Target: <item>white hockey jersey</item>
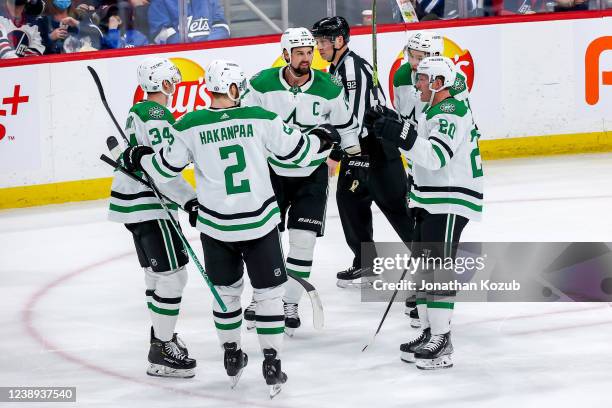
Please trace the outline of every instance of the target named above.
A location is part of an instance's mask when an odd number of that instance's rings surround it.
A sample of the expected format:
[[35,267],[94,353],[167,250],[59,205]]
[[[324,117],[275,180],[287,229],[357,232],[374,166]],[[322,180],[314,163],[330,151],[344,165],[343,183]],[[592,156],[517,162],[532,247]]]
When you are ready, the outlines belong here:
[[[283,68],[277,68],[265,69],[251,78],[249,87],[243,96],[242,103],[248,106],[260,106],[279,115],[285,123],[299,127],[304,133],[321,124],[328,123],[336,127],[341,136],[341,148],[359,146],[359,126],[349,107],[341,82],[337,79],[333,78],[327,73],[311,69],[310,80],[300,87],[291,87],[285,80],[283,76]],[[313,173],[318,166],[325,162],[328,152],[323,152],[314,156],[313,160],[305,167],[300,167],[286,160],[270,157],[269,162],[275,173],[281,176],[296,177],[306,177]]]
[[12,20],[2,16],[0,16],[0,25],[3,29],[2,30],[9,39],[10,44],[15,51],[16,55],[20,57],[41,55],[45,52],[45,47],[42,41],[41,35],[37,26],[28,24],[24,24],[18,27],[14,23]]
[[[111,221],[123,223],[134,223],[159,219],[168,219],[167,214],[151,189],[132,179],[119,171],[115,171],[112,185],[108,219]],[[143,101],[134,105],[130,110],[126,124],[125,132],[130,141],[130,145],[140,145],[151,146],[156,152],[172,142],[173,136],[170,129],[176,120],[167,108],[155,102],[149,101]],[[161,192],[183,207],[187,201],[195,198],[195,191],[181,176],[170,183],[157,186]],[[176,204],[166,203],[176,220],[178,207]],[[143,173],[139,172],[138,176],[142,177]]]
[[280,221],[280,212],[271,183],[267,162],[270,153],[276,155],[277,159],[298,166],[308,165],[321,147],[317,137],[300,133],[299,129],[285,125],[279,116],[260,107],[236,107],[227,109],[207,109],[186,114],[173,127],[174,142],[154,155],[145,156],[141,162],[143,167],[156,181],[165,182],[173,180],[188,163],[193,162],[195,169],[197,196],[200,203],[197,226],[198,231],[221,241],[232,242],[256,239],[270,232]]
[[480,135],[475,125],[471,111],[464,102],[449,98],[425,110],[418,120],[418,136],[413,147],[408,151],[402,151],[406,157],[412,161],[414,182],[410,193],[409,206],[423,208],[432,214],[457,214],[472,220],[480,220],[483,206],[483,171],[478,142]]

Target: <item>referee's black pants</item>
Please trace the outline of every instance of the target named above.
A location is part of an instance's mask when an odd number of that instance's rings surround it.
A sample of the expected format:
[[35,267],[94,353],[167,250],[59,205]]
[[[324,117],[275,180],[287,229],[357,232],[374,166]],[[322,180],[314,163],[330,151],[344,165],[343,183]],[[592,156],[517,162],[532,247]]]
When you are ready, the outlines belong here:
[[402,162],[401,157],[379,162],[374,166],[369,166],[367,155],[342,158],[337,186],[336,197],[340,217],[346,241],[349,247],[354,254],[353,267],[371,266],[372,259],[364,260],[369,265],[362,265],[361,243],[373,243],[373,229],[371,205],[375,202],[403,242],[411,242],[414,226],[414,221],[408,208],[409,182]]

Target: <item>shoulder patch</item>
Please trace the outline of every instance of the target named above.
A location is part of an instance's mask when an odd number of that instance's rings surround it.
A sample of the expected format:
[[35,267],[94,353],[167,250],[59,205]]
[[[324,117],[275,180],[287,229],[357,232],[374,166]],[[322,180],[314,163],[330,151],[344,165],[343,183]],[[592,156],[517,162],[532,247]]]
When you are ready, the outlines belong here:
[[163,119],[165,115],[165,112],[161,107],[157,106],[152,106],[148,111],[149,116],[154,119]]
[[343,85],[343,84],[340,78],[332,75],[331,77],[331,81],[336,85],[342,87]]
[[440,111],[441,111],[444,113],[452,113],[456,111],[456,107],[454,104],[446,102],[443,102],[439,107]]

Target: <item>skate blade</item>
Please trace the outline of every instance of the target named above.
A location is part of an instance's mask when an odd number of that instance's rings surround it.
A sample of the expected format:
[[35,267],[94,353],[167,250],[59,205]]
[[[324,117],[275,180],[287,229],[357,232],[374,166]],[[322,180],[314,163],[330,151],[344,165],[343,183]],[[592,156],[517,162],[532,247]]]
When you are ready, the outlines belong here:
[[368,281],[367,280],[362,282],[358,281],[354,280],[356,281],[342,280],[338,279],[337,282],[337,287],[344,289],[349,288],[355,288],[359,289],[369,287],[373,286],[372,282]]
[[293,337],[296,329],[297,328],[293,328],[285,327],[284,330],[285,335],[291,338]]
[[435,359],[417,359],[416,364],[417,368],[423,370],[428,370],[447,369],[453,367],[453,363],[450,355],[446,355]]
[[270,399],[272,399],[281,392],[282,389],[281,384],[273,384],[275,385],[270,385],[269,391],[269,395]]
[[193,378],[195,375],[195,369],[175,369],[161,365],[151,363],[147,370],[147,374],[151,376],[162,377],[187,378]]
[[415,363],[416,359],[415,361],[414,353],[405,352],[401,352],[401,354],[400,358],[403,362],[408,363]]
[[235,389],[239,381],[243,371],[241,368],[237,375],[228,377],[230,378],[231,389]]

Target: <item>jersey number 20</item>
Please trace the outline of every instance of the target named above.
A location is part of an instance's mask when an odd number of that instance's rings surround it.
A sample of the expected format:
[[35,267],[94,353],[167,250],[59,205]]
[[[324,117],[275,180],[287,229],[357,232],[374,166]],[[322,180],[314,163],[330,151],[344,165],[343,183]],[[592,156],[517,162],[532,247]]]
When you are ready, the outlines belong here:
[[236,160],[236,164],[231,165],[226,168],[224,172],[225,178],[226,191],[228,195],[247,192],[251,192],[248,178],[240,180],[238,184],[235,184],[234,180],[234,176],[245,170],[246,166],[244,151],[241,145],[231,145],[218,148],[222,160],[226,160],[230,158],[230,156],[235,156]]

